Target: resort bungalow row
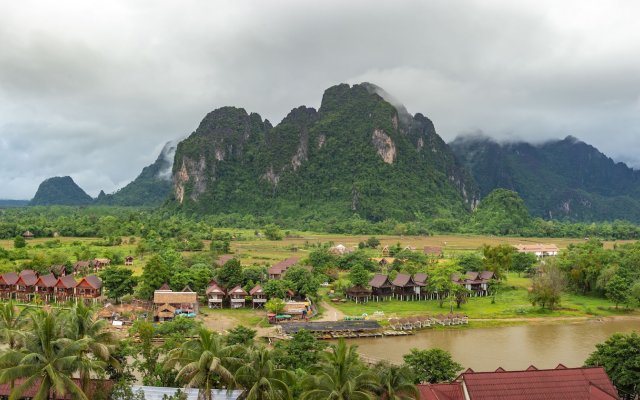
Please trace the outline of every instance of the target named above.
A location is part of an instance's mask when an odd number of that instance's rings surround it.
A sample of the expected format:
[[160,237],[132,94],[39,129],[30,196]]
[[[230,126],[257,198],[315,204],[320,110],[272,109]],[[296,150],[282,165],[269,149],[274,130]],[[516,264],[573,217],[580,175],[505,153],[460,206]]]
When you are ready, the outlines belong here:
[[[417,273],[413,276],[408,274],[398,273],[393,281],[390,280],[388,275],[380,274],[376,274],[369,282],[370,289],[363,287],[357,286],[349,288],[346,293],[348,299],[358,302],[365,302],[369,300],[380,301],[393,297],[402,300],[414,300],[435,299],[440,297],[441,293],[428,291],[428,276],[424,273]],[[488,271],[476,272],[470,271],[461,277],[455,273],[451,278],[452,282],[465,286],[470,292],[470,296],[483,296],[489,294],[489,283],[495,276],[494,272]]]
[[14,272],[10,272],[0,275],[0,298],[4,300],[14,299],[23,302],[29,302],[38,297],[45,302],[60,302],[71,301],[80,299],[96,301],[102,296],[102,281],[96,275],[90,275],[82,278],[78,281],[71,275],[56,278],[54,274],[40,275],[31,270],[23,270],[18,274]]
[[[231,308],[243,308],[246,304],[246,298],[250,295],[253,308],[263,308],[268,299],[260,284],[256,285],[247,293],[242,287],[238,286],[228,291],[214,280],[211,280],[206,290],[207,301],[209,308],[222,308],[225,300],[227,297],[229,300],[229,304]],[[293,297],[294,293],[289,290],[288,293],[289,297]]]

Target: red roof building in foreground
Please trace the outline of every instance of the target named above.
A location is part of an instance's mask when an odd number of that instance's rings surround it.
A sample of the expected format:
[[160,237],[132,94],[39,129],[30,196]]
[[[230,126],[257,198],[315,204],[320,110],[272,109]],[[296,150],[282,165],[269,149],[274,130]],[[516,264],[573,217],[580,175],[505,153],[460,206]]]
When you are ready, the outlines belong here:
[[555,369],[539,370],[534,367],[530,367],[524,371],[506,371],[500,368],[493,372],[475,372],[471,370],[467,370],[458,377],[455,382],[448,384],[430,384],[418,385],[422,400],[563,400],[606,400],[619,399],[617,392],[611,381],[602,367],[578,368],[568,368],[560,365]]

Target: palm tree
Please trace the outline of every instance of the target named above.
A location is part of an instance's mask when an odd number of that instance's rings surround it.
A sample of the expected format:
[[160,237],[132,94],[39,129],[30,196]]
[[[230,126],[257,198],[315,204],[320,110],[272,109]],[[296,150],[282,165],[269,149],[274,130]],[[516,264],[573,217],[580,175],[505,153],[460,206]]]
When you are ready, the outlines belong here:
[[[69,393],[76,399],[87,400],[87,396],[73,380],[73,374],[79,370],[81,362],[80,355],[83,351],[87,351],[88,344],[86,339],[74,340],[63,337],[61,319],[59,314],[39,310],[31,315],[32,328],[25,340],[24,348],[19,350],[9,350],[0,355],[0,365],[7,365],[11,361],[13,366],[5,367],[0,367],[0,383],[5,383],[24,378],[23,382],[16,386],[12,391],[9,400],[20,399],[26,391],[33,387],[38,388],[33,400],[47,400],[52,392],[59,396],[63,396]],[[104,363],[99,361],[92,361],[92,367],[95,372],[104,368]]]
[[0,335],[3,341],[8,344],[10,349],[14,349],[20,345],[22,340],[24,337],[24,329],[28,323],[27,316],[27,309],[25,308],[19,311],[12,300],[8,302],[0,305]]
[[238,345],[227,345],[223,337],[202,327],[198,333],[198,337],[186,342],[180,347],[169,352],[167,367],[181,366],[176,379],[183,379],[187,381],[187,388],[200,388],[198,399],[211,400],[211,391],[220,381],[228,388],[234,388],[236,381],[232,369],[242,364],[241,354],[243,349]]
[[80,353],[80,360],[79,373],[82,389],[86,391],[93,369],[93,364],[94,360],[100,360],[116,368],[120,367],[113,355],[117,341],[113,334],[105,329],[107,323],[105,320],[97,319],[93,309],[80,302],[72,307],[70,311],[66,314],[66,336],[73,340],[85,340],[87,344],[87,350]]
[[323,360],[312,375],[308,375],[303,382],[305,391],[300,399],[307,400],[371,400],[375,398],[374,391],[376,387],[375,376],[364,368],[356,352],[356,346],[348,346],[341,340],[337,345],[332,345],[329,352],[322,354]]
[[418,390],[413,382],[412,373],[407,366],[394,366],[387,363],[381,363],[376,366],[377,379],[379,388],[380,399],[387,400],[402,400],[419,399],[420,395]]
[[289,388],[295,380],[294,375],[291,371],[276,368],[271,356],[271,352],[264,348],[253,349],[249,354],[249,362],[240,367],[235,374],[236,379],[245,389],[241,397],[245,400],[288,400],[292,399],[292,394]]

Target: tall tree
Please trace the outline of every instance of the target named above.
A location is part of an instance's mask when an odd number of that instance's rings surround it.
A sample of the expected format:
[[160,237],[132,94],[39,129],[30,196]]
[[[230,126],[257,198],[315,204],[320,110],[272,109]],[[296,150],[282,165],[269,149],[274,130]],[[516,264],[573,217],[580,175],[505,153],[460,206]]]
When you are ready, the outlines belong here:
[[[52,392],[61,397],[70,394],[74,399],[88,400],[86,395],[82,390],[73,380],[73,375],[79,370],[82,363],[80,354],[88,350],[88,339],[75,340],[64,337],[62,333],[64,324],[60,318],[60,314],[39,310],[31,314],[31,324],[32,328],[22,350],[10,350],[0,355],[0,365],[6,365],[6,360],[14,360],[13,366],[3,367],[0,371],[0,383],[5,383],[24,378],[23,382],[15,387],[10,396],[10,400],[22,398],[26,391],[35,386],[38,388],[33,400],[47,400]],[[98,372],[104,371],[105,363],[101,361],[95,360],[91,362],[91,371]]]
[[629,399],[633,399],[640,395],[640,351],[640,336],[636,331],[629,334],[617,333],[608,338],[605,342],[596,345],[596,350],[589,356],[585,362],[585,366],[602,366],[605,370],[618,390]]
[[338,344],[330,346],[330,351],[323,353],[321,362],[313,371],[314,373],[306,376],[303,382],[304,391],[301,397],[302,400],[346,400],[375,399],[375,394],[376,382],[375,375],[364,367],[360,361],[355,346],[349,346],[341,339]]
[[379,387],[377,391],[381,400],[411,400],[420,399],[420,395],[414,383],[413,374],[409,367],[405,365],[401,366],[396,366],[385,363],[376,364],[375,370]]
[[188,388],[199,388],[199,399],[206,400],[212,400],[211,391],[220,380],[226,387],[231,388],[235,387],[236,381],[232,371],[242,363],[242,348],[237,345],[228,345],[222,336],[203,328],[198,331],[198,337],[186,342],[180,347],[171,351],[168,358],[167,367],[180,366],[177,379],[185,381]]
[[24,329],[28,323],[27,314],[27,308],[19,310],[12,301],[4,303],[0,304],[0,334],[2,341],[8,345],[10,349],[14,349],[20,345],[21,345],[25,335]]
[[483,253],[484,257],[483,262],[483,267],[487,270],[494,272],[497,279],[501,280],[506,278],[506,274],[509,270],[512,264],[512,259],[515,253],[515,249],[511,245],[505,244],[494,246],[487,245],[483,246]]
[[277,368],[272,358],[271,352],[263,347],[256,349],[252,349],[248,355],[249,361],[244,364],[236,371],[235,376],[237,382],[245,388],[242,398],[245,400],[292,400],[292,394],[289,387],[293,386],[295,379],[294,375],[291,371]]
[[415,383],[435,383],[452,381],[460,370],[462,370],[462,366],[453,360],[451,356],[447,351],[437,348],[426,350],[420,350],[413,348],[410,353],[403,356],[405,362],[413,372],[415,377]]
[[133,294],[138,281],[133,275],[133,271],[130,269],[122,267],[109,267],[100,274],[104,286],[107,291],[108,296],[114,299],[117,304],[121,297],[129,294]]

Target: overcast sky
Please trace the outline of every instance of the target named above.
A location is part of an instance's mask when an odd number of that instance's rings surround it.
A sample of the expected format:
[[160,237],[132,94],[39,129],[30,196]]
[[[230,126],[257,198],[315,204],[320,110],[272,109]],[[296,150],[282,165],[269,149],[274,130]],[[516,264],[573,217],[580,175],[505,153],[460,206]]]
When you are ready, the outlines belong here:
[[47,177],[69,175],[93,197],[102,189],[109,193],[131,181],[142,168],[155,160],[164,142],[191,134],[206,113],[223,105],[237,105],[277,123],[293,108],[300,105],[318,107],[324,89],[338,83],[374,82],[404,103],[410,113],[422,112],[433,120],[440,135],[448,141],[461,134],[481,131],[496,138],[536,141],[573,135],[594,145],[615,159],[640,167],[640,2],[626,0],[588,1],[501,0],[489,1],[208,1],[128,1],[34,1],[24,0],[0,2],[0,198],[31,199],[39,183]]

